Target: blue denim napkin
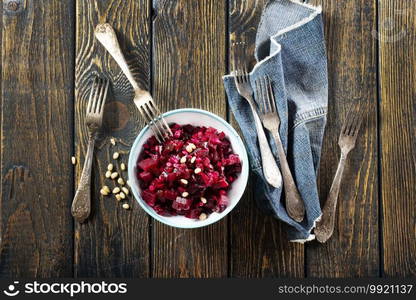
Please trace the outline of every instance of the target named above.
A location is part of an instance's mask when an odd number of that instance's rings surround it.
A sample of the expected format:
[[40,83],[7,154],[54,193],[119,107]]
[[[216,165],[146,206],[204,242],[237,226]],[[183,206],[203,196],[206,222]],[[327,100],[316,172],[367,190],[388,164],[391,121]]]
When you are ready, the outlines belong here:
[[[295,181],[306,207],[306,216],[302,222],[298,223],[289,217],[285,208],[281,189],[274,188],[265,181],[263,174],[257,136],[251,111],[247,101],[240,97],[236,89],[233,75],[224,76],[224,83],[231,109],[240,127],[246,142],[254,178],[255,196],[260,207],[288,225],[288,237],[291,241],[302,242],[313,240],[314,236],[311,232],[321,215],[316,179],[326,119],[328,91],[327,62],[321,12],[321,7],[316,7],[293,0],[271,0],[265,8],[257,31],[255,56],[258,62],[250,73],[250,80],[253,88],[258,77],[268,75],[271,79],[278,111],[281,121],[280,134]],[[269,142],[277,160],[277,153],[274,141],[269,134]]]

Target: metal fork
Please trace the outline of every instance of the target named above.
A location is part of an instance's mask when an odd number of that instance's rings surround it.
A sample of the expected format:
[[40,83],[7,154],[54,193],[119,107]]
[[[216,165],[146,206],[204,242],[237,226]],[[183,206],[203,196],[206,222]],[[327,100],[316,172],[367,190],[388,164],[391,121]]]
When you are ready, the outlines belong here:
[[247,57],[245,51],[245,42],[237,42],[232,44],[232,60],[234,72],[235,83],[239,94],[247,100],[251,108],[257,132],[261,156],[264,176],[267,182],[274,187],[279,188],[282,186],[282,177],[269,145],[260,119],[257,110],[253,97],[253,90],[250,83],[246,65],[244,59]]
[[256,99],[260,109],[260,117],[265,128],[272,134],[276,144],[284,184],[286,207],[288,215],[296,221],[300,223],[303,219],[305,214],[305,207],[295,183],[290,170],[280,136],[279,132],[280,120],[276,107],[275,99],[271,82],[268,76],[264,76],[256,79]]
[[72,203],[71,212],[73,216],[77,221],[82,222],[89,216],[91,209],[91,171],[94,147],[97,134],[102,125],[104,106],[109,86],[109,82],[107,79],[103,79],[96,77],[93,82],[87,106],[86,119],[86,123],[88,130],[89,138],[87,152],[78,188]]
[[341,150],[341,154],[340,159],[336,173],[331,186],[330,191],[322,211],[322,216],[320,221],[318,222],[314,231],[317,239],[319,242],[324,243],[332,236],[334,229],[337,201],[343,174],[348,154],[355,146],[356,141],[363,119],[364,114],[366,110],[364,109],[358,110],[354,109],[354,104],[350,108],[340,134],[338,143]]
[[149,92],[140,88],[137,82],[132,74],[119,45],[116,34],[110,24],[104,23],[96,26],[95,32],[95,36],[115,60],[131,84],[135,92],[134,101],[135,104],[153,132],[157,140],[160,142],[164,141],[167,135],[172,135],[171,130],[166,121],[163,117],[160,111],[154,102]]

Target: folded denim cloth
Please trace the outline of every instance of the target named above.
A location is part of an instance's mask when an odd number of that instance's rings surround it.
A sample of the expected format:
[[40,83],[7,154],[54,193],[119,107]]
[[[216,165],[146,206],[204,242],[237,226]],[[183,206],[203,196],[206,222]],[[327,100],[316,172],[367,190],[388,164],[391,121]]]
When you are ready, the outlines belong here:
[[[311,232],[321,215],[316,179],[326,119],[328,91],[327,62],[321,12],[321,7],[316,7],[293,0],[271,0],[265,8],[257,31],[255,56],[258,62],[250,73],[250,81],[253,88],[258,77],[268,75],[272,82],[278,112],[281,120],[280,131],[281,139],[287,153],[287,158],[301,196],[305,203],[306,213],[305,218],[300,224],[290,218],[285,210],[282,189],[276,189],[266,182],[263,174],[257,136],[251,111],[248,102],[241,98],[236,89],[233,75],[224,76],[224,83],[231,109],[241,129],[247,145],[254,177],[255,197],[261,208],[288,224],[288,238],[295,242],[303,242],[315,239]],[[278,157],[274,141],[269,134],[269,142],[276,158]]]

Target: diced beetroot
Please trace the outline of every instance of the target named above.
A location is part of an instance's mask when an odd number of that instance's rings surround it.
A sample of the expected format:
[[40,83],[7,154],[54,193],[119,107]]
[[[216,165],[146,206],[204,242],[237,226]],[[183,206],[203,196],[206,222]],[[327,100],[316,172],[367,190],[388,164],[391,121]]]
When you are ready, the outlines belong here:
[[[171,128],[173,135],[161,145],[153,135],[143,146],[144,150],[137,164],[141,170],[137,174],[142,189],[142,197],[158,214],[166,216],[179,215],[194,219],[198,219],[201,213],[209,214],[215,211],[222,212],[228,205],[227,191],[230,185],[238,176],[241,171],[241,162],[237,154],[233,153],[230,143],[223,132],[218,132],[216,128],[173,124]],[[195,149],[189,153],[185,147],[190,144],[195,144]],[[195,168],[201,168],[201,172],[195,173]],[[202,202],[200,197],[204,197],[206,201]],[[181,162],[182,156],[186,159]]]
[[148,171],[156,167],[157,167],[158,161],[152,158],[149,158],[142,160],[138,162],[138,167],[145,171]]

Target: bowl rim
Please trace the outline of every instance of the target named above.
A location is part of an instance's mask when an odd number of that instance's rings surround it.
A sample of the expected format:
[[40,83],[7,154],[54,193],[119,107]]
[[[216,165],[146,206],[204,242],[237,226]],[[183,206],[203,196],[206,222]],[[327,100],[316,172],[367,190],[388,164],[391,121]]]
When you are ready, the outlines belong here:
[[[239,199],[227,207],[225,211],[221,212],[219,218],[209,218],[204,221],[199,222],[195,222],[195,224],[181,225],[175,224],[166,220],[167,217],[159,216],[152,208],[146,206],[137,189],[133,186],[129,186],[135,199],[138,203],[145,211],[148,214],[153,218],[162,223],[172,227],[187,229],[198,228],[207,226],[217,222],[222,219],[232,211],[241,199],[246,189],[249,175],[249,162],[246,148],[244,143],[240,136],[232,126],[225,120],[219,116],[206,110],[191,108],[181,108],[179,109],[171,110],[162,114],[165,117],[180,113],[198,113],[207,115],[210,117],[215,119],[220,122],[228,129],[229,133],[234,135],[241,147],[242,156],[241,158],[243,163],[241,172],[239,176],[242,176],[243,184],[244,188],[239,191],[235,197]],[[147,124],[140,132],[131,146],[128,161],[128,178],[130,183],[132,184],[131,176],[134,176],[134,167],[136,163],[135,161],[136,157],[133,157],[133,153],[132,149],[135,149],[145,134],[150,128]]]

